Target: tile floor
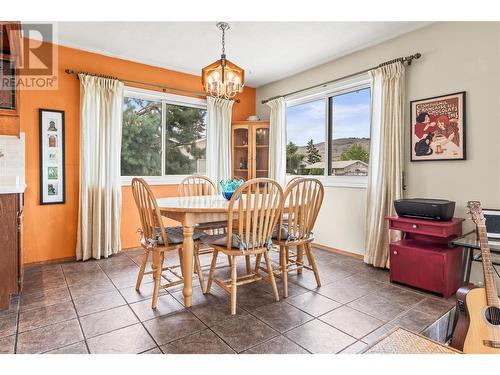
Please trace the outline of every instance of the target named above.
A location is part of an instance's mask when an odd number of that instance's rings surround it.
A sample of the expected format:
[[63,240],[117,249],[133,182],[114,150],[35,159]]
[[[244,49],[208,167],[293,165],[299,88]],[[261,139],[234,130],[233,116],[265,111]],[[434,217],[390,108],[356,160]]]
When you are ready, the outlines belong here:
[[[389,283],[388,272],[365,265],[360,260],[315,249],[323,286],[317,288],[312,273],[306,271],[301,275],[289,274],[289,298],[274,302],[269,285],[262,282],[240,287],[238,293],[238,315],[229,316],[229,296],[214,284],[210,295],[203,295],[198,285],[194,288],[193,305],[189,310],[183,309],[182,286],[161,291],[157,311],[150,309],[152,278],[146,277],[139,293],[134,287],[142,252],[138,251],[125,252],[104,260],[43,265],[26,268],[23,295],[13,297],[9,309],[0,311],[0,353],[243,353],[358,353],[398,324],[419,333],[448,311],[455,303],[454,299],[445,300],[434,295]],[[221,256],[218,273],[227,275],[226,258]],[[204,255],[202,261],[205,271],[210,261],[210,255]]]

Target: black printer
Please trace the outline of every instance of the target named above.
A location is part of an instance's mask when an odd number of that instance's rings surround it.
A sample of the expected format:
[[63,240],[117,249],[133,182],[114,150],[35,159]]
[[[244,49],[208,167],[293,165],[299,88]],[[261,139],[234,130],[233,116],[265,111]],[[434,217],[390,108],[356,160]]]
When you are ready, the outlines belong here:
[[437,199],[411,198],[413,199],[400,199],[394,201],[394,206],[398,216],[403,217],[444,221],[451,220],[454,214],[455,206],[455,202],[447,200]]

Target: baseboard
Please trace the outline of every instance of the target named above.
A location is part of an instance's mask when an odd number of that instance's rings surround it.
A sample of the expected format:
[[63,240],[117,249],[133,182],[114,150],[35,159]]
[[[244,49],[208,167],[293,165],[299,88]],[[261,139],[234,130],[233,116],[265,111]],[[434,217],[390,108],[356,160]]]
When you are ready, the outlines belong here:
[[67,262],[74,261],[76,260],[76,256],[72,256],[74,257],[67,257],[54,259],[42,261],[26,263],[23,263],[23,267],[28,267],[40,265],[56,263]]
[[316,243],[312,243],[312,246],[322,250],[334,253],[351,257],[356,259],[363,260],[364,256],[361,254],[354,253],[347,251],[334,248]]
[[143,250],[143,248],[139,247],[130,247],[128,248],[123,248],[122,247],[121,252],[130,252],[139,250]]
[[[72,261],[76,261],[76,256],[72,256],[74,257],[66,257],[48,260],[44,261],[40,261],[27,263],[23,263],[23,267],[29,267],[39,265],[55,263],[67,262]],[[132,247],[134,248],[130,248],[122,249],[121,252],[129,252],[138,250],[142,249],[139,247]]]

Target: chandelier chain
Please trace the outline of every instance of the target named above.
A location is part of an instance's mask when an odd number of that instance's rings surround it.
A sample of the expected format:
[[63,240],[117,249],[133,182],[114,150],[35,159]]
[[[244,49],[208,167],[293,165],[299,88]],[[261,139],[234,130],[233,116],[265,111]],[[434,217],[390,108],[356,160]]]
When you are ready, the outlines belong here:
[[222,55],[225,55],[225,28],[222,28]]

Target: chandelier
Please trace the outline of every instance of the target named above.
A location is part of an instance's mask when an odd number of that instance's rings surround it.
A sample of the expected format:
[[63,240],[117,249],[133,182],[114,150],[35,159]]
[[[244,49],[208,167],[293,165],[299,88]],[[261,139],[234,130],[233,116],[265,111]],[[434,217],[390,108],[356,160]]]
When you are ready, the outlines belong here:
[[204,89],[209,95],[220,98],[231,99],[238,93],[243,92],[244,80],[244,70],[225,58],[225,31],[230,29],[230,24],[223,22],[221,22],[216,25],[222,32],[222,50],[221,59],[218,60],[202,69],[202,84]]

